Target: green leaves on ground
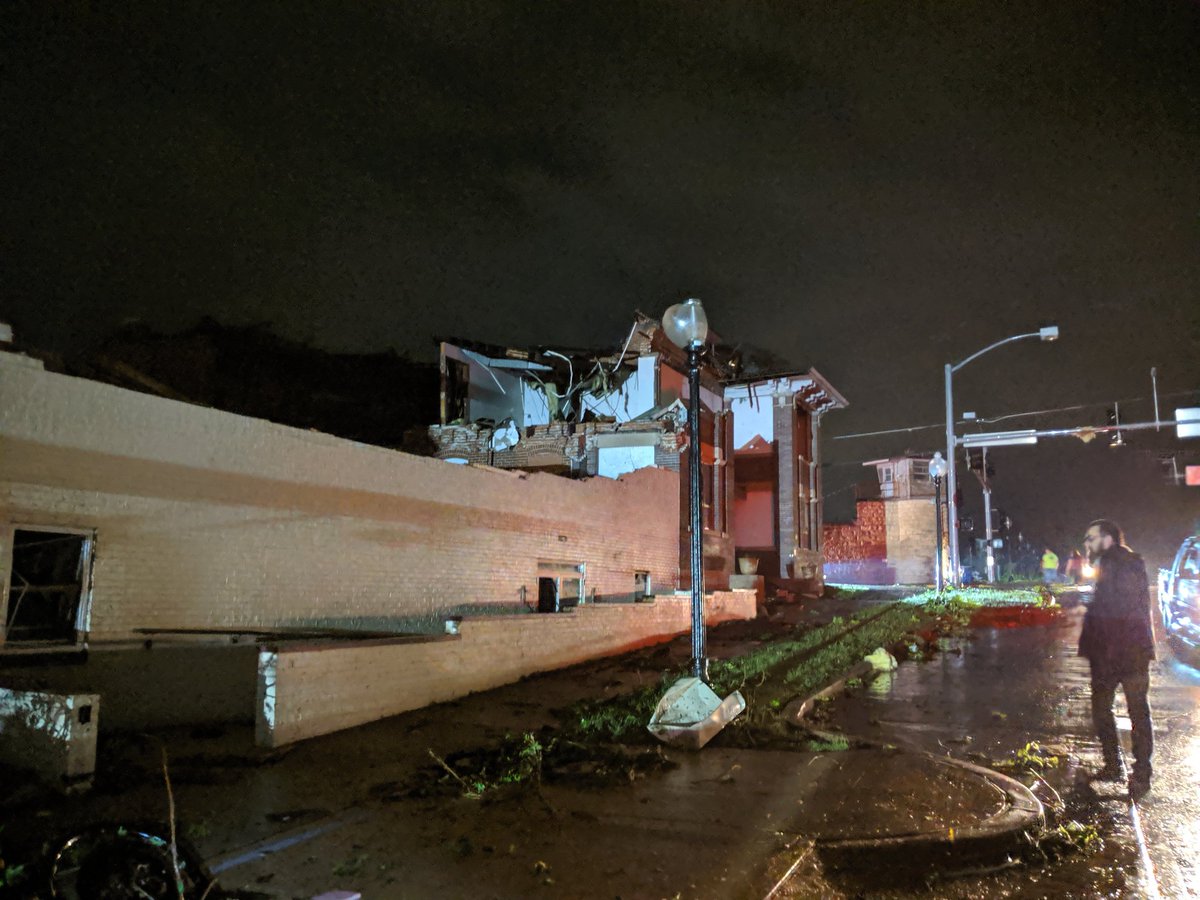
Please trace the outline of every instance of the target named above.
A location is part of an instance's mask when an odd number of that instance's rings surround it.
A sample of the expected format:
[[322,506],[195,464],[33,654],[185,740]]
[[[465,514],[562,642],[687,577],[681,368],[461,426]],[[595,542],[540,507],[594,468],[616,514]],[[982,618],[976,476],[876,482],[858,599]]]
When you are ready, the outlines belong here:
[[1023,747],[1016,750],[1011,758],[992,762],[993,768],[1011,770],[1015,772],[1030,772],[1038,775],[1047,769],[1058,767],[1060,760],[1059,756],[1051,754],[1036,741],[1030,741]]
[[826,740],[811,740],[807,742],[807,749],[813,752],[839,752],[848,750],[850,746],[848,739],[834,736]]

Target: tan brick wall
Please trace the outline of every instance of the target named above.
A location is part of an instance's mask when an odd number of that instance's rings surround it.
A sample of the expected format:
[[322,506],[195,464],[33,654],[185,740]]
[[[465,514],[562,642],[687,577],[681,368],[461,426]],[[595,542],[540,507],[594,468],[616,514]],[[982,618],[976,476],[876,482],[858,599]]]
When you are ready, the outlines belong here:
[[[570,613],[470,619],[462,622],[460,639],[414,644],[341,645],[314,649],[281,647],[260,653],[258,743],[274,747],[353,726],[517,680],[524,675],[565,666],[669,638],[690,628],[690,599],[684,595],[658,596],[653,603],[584,606]],[[718,592],[706,598],[706,620],[709,624],[755,616],[755,591]]]
[[616,481],[600,478],[583,481],[449,464],[42,371],[15,355],[0,355],[0,582],[0,608],[6,604],[12,528],[25,523],[97,530],[90,637],[94,640],[127,638],[138,628],[270,627],[317,624],[370,628],[390,627],[403,620],[437,622],[444,611],[464,605],[514,605],[523,586],[535,601],[537,559],[586,564],[588,592],[628,593],[636,570],[648,570],[659,592],[678,584],[678,475],[648,468]]
[[885,501],[888,563],[895,571],[896,582],[904,584],[917,584],[930,583],[934,580],[936,571],[936,511],[933,497],[889,500]]

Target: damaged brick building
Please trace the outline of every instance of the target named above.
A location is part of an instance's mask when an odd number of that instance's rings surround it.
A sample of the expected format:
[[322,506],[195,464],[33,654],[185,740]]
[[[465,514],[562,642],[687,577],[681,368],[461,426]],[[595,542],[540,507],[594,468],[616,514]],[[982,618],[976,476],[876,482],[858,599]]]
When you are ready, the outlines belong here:
[[[440,458],[577,477],[615,477],[650,466],[679,474],[681,587],[688,587],[687,441],[686,432],[687,377],[684,353],[667,339],[656,320],[638,315],[620,352],[510,348],[457,340],[440,342],[440,423],[429,430]],[[711,336],[701,371],[701,458],[705,584],[719,589],[729,586],[738,559],[762,573],[774,588],[818,594],[823,584],[820,424],[823,414],[847,406],[846,400],[816,371],[774,372],[746,365],[738,353]]]

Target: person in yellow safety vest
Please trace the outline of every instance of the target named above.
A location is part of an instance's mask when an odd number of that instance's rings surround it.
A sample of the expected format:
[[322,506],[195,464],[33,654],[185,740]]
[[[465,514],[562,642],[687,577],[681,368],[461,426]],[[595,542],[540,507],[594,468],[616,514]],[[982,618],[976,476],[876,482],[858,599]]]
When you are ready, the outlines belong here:
[[1056,582],[1059,563],[1059,558],[1048,546],[1044,551],[1041,561],[1041,565],[1044,583],[1049,584]]

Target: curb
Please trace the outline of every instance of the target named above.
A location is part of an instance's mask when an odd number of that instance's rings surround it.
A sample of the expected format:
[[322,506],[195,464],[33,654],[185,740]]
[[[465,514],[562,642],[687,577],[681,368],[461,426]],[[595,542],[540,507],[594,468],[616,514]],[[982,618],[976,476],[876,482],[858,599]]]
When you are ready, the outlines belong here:
[[876,864],[884,859],[892,866],[909,871],[927,871],[934,868],[962,868],[1006,861],[1016,852],[1028,845],[1027,833],[1045,827],[1044,807],[1033,793],[1016,779],[970,763],[926,753],[920,754],[938,765],[970,771],[1003,792],[1007,801],[1004,809],[977,825],[950,831],[923,832],[879,838],[818,840],[814,843],[825,866],[834,870],[855,867],[865,854]]
[[[877,838],[819,839],[813,844],[824,865],[831,870],[853,868],[868,854],[873,868],[885,862],[888,866],[911,872],[950,867],[959,868],[1007,861],[1012,853],[1028,845],[1027,834],[1045,827],[1044,805],[1026,786],[1014,778],[968,762],[923,751],[906,751],[944,767],[964,770],[978,776],[1005,795],[1005,808],[977,825],[943,831],[910,833]],[[789,723],[823,740],[835,738],[848,739],[867,748],[886,749],[880,742],[845,734],[821,731],[805,724],[805,717],[822,698],[835,696],[845,690],[846,682],[869,674],[875,668],[864,659],[833,682],[807,697],[794,699],[784,708],[783,715]]]

